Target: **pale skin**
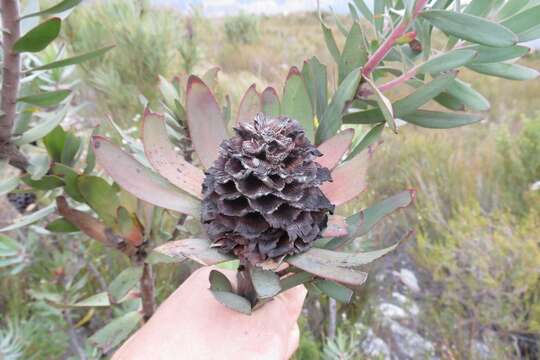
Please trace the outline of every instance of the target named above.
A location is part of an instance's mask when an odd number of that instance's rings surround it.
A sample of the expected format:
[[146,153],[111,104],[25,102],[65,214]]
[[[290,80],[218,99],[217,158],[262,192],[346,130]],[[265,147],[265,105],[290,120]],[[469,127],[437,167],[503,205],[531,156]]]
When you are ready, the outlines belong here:
[[[220,360],[232,359],[237,360],[276,360],[289,359],[297,349],[299,340],[299,329],[297,323],[306,294],[305,286],[298,286],[283,293],[248,316],[229,309],[215,300],[209,290],[209,273],[213,268],[207,267],[196,271],[168,298],[163,302],[150,320],[126,341],[123,345],[113,356],[113,360],[159,359]],[[220,269],[233,283],[235,282],[234,272]]]

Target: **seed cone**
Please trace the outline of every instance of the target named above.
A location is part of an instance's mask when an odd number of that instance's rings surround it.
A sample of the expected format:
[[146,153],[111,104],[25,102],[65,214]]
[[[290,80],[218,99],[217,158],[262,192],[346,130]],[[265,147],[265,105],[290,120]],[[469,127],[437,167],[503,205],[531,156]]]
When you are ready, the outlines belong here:
[[314,162],[315,158],[322,155],[307,139],[302,128],[295,120],[286,117],[268,118],[259,113],[253,123],[242,123],[235,128],[236,136],[224,141],[221,145],[218,158],[207,172],[203,185],[202,221],[210,239],[223,252],[236,255],[245,264],[256,264],[269,259],[279,259],[286,255],[300,253],[310,248],[327,224],[328,213],[333,211],[334,207],[319,188],[322,182],[331,180],[329,170]]

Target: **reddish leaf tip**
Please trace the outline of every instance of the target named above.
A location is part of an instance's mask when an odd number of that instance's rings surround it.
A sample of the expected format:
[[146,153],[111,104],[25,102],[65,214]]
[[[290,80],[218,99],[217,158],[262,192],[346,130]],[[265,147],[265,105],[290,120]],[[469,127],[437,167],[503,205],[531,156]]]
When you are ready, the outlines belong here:
[[266,93],[271,93],[277,97],[277,92],[273,87],[269,86],[265,88],[262,93],[264,95]]
[[300,72],[298,68],[296,66],[292,66],[294,67],[291,67],[287,76],[287,80],[288,80],[293,76],[300,76]]

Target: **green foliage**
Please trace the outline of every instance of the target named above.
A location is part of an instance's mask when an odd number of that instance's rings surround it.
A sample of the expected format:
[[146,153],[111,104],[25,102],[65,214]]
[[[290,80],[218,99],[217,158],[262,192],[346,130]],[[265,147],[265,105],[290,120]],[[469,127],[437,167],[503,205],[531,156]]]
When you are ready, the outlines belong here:
[[231,43],[240,43],[247,44],[252,43],[258,40],[260,36],[259,29],[259,19],[255,16],[242,13],[235,16],[227,17],[224,22],[224,30],[227,40]]

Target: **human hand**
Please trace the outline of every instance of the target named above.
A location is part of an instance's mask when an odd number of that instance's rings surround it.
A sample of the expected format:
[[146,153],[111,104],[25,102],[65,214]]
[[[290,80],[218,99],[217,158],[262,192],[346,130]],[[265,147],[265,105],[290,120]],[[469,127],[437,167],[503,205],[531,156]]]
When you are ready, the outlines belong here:
[[[158,359],[186,359],[190,360],[235,359],[279,360],[290,358],[298,347],[299,337],[299,329],[297,323],[307,291],[304,286],[298,286],[281,294],[250,315],[245,315],[229,309],[215,300],[209,289],[209,274],[212,268],[206,267],[195,271],[172,295],[167,298],[148,322],[127,340],[113,356],[113,360]],[[220,269],[235,285],[235,272]]]

